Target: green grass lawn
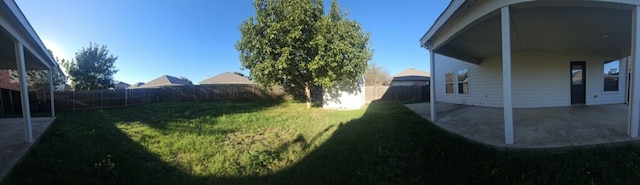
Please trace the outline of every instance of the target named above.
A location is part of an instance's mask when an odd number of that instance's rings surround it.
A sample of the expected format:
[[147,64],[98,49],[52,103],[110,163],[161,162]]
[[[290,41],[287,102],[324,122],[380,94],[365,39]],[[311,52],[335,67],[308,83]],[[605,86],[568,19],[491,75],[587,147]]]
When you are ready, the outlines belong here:
[[500,151],[470,142],[437,128],[400,104],[388,103],[372,103],[366,109],[355,111],[333,111],[316,108],[306,109],[304,104],[287,102],[223,103],[186,102],[166,102],[116,109],[57,113],[58,119],[41,141],[7,179],[7,184],[636,184],[640,182],[640,147],[633,145],[610,147],[575,148],[562,151]]

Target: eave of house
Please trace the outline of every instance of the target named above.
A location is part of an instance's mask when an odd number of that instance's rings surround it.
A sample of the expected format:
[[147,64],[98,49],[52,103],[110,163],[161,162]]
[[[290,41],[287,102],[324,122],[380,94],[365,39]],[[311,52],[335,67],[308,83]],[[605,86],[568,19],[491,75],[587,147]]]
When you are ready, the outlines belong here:
[[0,29],[0,68],[9,69],[15,69],[16,65],[14,53],[14,40],[22,43],[25,49],[25,58],[27,65],[27,69],[52,69],[60,71],[57,63],[48,51],[37,34],[15,2],[12,0],[1,0],[4,2],[0,4],[0,25],[3,25]]
[[[488,56],[494,56],[500,54],[500,32],[499,11],[501,7],[510,6],[512,19],[513,52],[528,51],[566,51],[600,53],[619,56],[628,55],[630,45],[631,7],[640,5],[640,1],[632,0],[546,1],[516,0],[505,1],[501,0],[488,0],[484,1],[472,0],[453,0],[447,8],[420,40],[422,47],[443,55],[473,63],[479,63]],[[546,17],[535,17],[539,15],[546,15]],[[585,41],[585,45],[576,41]]]

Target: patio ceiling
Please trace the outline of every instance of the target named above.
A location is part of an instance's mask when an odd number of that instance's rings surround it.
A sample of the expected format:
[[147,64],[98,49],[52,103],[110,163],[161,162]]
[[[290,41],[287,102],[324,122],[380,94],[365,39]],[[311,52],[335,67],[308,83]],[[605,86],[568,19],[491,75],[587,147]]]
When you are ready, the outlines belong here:
[[[624,57],[630,55],[631,40],[632,14],[631,7],[612,3],[586,2],[580,3],[573,1],[566,3],[555,1],[539,2],[524,3],[511,6],[511,20],[512,52],[583,52],[604,54],[609,56]],[[501,55],[501,27],[499,9],[470,24],[441,47],[434,49],[437,53],[474,63],[480,63],[484,58]]]
[[15,51],[15,41],[19,41],[23,45],[25,64],[25,68],[29,70],[35,69],[44,70],[51,68],[59,71],[57,64],[53,59],[44,46],[42,42],[20,10],[17,5],[13,0],[0,0],[3,3],[0,3],[0,69],[17,69]]
[[[0,28],[0,69],[17,69],[17,65],[15,55],[14,41]],[[26,69],[31,70],[46,70],[47,67],[37,60],[35,56],[27,49],[24,50],[25,56],[25,61]]]

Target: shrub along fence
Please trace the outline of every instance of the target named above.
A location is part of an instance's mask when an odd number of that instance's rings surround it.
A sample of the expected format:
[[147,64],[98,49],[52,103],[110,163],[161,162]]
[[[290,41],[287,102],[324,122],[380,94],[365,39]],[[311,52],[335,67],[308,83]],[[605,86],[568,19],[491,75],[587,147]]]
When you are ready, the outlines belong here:
[[[235,84],[231,85],[204,85],[182,86],[174,86],[155,88],[146,88],[107,90],[59,91],[54,92],[55,104],[55,108],[60,111],[71,110],[94,109],[128,106],[163,101],[243,101],[256,100],[279,99],[286,99],[290,98],[288,94],[281,89],[263,89],[256,85],[246,85]],[[31,109],[35,111],[49,111],[49,92],[30,92],[30,99],[36,107]],[[18,101],[18,108],[20,108],[20,102]]]
[[368,103],[376,100],[380,101],[399,102],[420,102],[429,101],[430,96],[429,85],[423,86],[365,86],[365,101]]

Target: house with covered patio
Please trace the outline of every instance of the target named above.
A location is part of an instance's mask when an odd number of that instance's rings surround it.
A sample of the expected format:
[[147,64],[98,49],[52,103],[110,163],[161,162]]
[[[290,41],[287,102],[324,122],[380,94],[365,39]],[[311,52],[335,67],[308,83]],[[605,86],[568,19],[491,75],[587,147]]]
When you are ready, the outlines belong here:
[[[37,118],[32,119],[30,112],[29,100],[26,75],[26,70],[47,70],[49,75],[49,84],[52,84],[52,72],[56,71],[61,72],[58,65],[46,48],[17,5],[13,0],[2,0],[0,3],[0,69],[12,69],[17,70],[22,109],[22,118],[4,118],[0,119],[0,158],[0,183],[3,177],[29,148],[38,135],[42,134],[55,118],[55,112],[54,101],[50,101],[51,111],[51,117]],[[53,100],[53,85],[50,85],[50,99]]]
[[430,51],[431,94],[430,119],[438,123],[437,102],[443,102],[485,107],[498,107],[503,109],[504,144],[514,144],[514,127],[513,108],[531,108],[585,106],[628,103],[627,136],[634,138],[638,136],[638,125],[640,121],[640,75],[635,75],[640,69],[638,63],[640,51],[640,1],[632,0],[574,0],[570,1],[494,0],[479,1],[475,0],[452,0],[450,4],[420,40],[420,45]]

